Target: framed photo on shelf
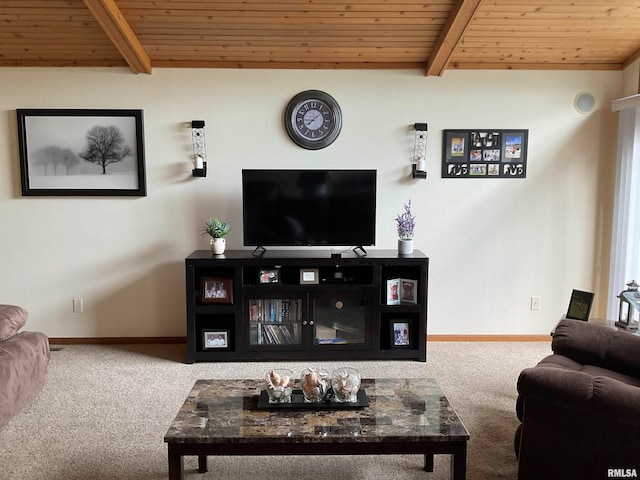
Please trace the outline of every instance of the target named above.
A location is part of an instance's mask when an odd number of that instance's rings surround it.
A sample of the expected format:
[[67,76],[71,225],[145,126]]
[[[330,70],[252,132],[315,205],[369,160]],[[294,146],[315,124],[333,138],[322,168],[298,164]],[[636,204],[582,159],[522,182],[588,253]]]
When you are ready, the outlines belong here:
[[417,280],[399,278],[387,280],[387,305],[395,305],[411,303],[416,305],[417,301],[417,292],[418,284]]
[[410,323],[406,321],[392,321],[390,335],[391,333],[391,348],[406,348],[411,347],[411,336]]
[[300,271],[300,284],[319,284],[319,271],[317,268],[313,269],[306,268],[302,268]]
[[142,110],[88,109],[17,109],[18,133],[22,196],[146,196],[146,185]]
[[259,282],[262,284],[271,284],[280,282],[279,273],[279,269],[275,268],[273,269],[263,269],[259,270]]
[[215,303],[220,303],[233,304],[233,278],[217,277],[204,277],[202,280],[202,302]]
[[401,303],[410,303],[417,304],[417,281],[409,279],[400,279],[400,299]]
[[400,279],[387,279],[386,297],[386,301],[387,305],[396,305],[400,304]]
[[229,349],[229,330],[203,330],[202,334],[203,336],[203,349]]

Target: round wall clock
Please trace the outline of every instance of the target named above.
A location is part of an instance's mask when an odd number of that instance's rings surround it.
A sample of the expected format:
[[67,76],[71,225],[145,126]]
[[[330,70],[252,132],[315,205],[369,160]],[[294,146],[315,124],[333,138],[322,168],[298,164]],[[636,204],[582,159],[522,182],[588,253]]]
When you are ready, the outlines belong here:
[[286,108],[284,116],[284,122],[287,133],[296,144],[306,149],[315,150],[325,148],[334,142],[340,133],[342,124],[342,115],[340,107],[334,98],[325,92],[314,90],[309,90],[298,93],[290,100]]

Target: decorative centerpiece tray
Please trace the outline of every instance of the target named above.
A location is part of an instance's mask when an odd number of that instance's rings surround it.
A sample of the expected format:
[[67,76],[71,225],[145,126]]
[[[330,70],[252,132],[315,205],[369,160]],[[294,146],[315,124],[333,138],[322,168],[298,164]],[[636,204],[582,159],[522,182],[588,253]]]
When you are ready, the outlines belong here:
[[293,389],[291,396],[291,403],[269,403],[269,398],[266,390],[261,390],[258,400],[257,408],[267,410],[329,410],[354,409],[369,407],[369,400],[364,389],[358,391],[356,402],[336,402],[334,399],[333,389],[329,389],[325,398],[322,402],[310,403],[305,402],[302,390],[298,389]]

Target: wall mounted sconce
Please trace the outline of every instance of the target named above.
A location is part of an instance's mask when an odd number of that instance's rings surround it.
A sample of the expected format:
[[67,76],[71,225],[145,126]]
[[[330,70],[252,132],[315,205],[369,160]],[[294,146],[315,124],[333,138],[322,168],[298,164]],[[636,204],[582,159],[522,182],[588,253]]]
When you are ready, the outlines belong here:
[[205,134],[204,130],[205,124],[204,120],[193,120],[191,123],[193,148],[194,154],[194,168],[192,171],[193,177],[206,177],[207,173],[207,162],[206,151]]
[[629,330],[633,329],[637,330],[639,325],[640,299],[640,293],[638,289],[640,285],[633,280],[625,285],[629,288],[618,295],[619,301],[619,316],[618,321],[615,322],[615,326]]
[[414,153],[412,165],[412,177],[425,179],[427,178],[426,165],[426,152],[428,128],[427,123],[414,123],[415,130],[414,149]]

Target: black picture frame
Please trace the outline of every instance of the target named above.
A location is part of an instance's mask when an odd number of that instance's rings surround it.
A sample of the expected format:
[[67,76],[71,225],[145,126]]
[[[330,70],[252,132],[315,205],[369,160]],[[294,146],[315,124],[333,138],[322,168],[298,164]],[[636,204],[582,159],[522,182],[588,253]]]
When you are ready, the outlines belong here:
[[490,129],[475,129],[473,130],[443,130],[442,178],[526,178],[527,163],[528,129],[510,129],[506,130]]
[[573,289],[565,318],[584,321],[588,321],[593,301],[594,295],[593,293],[579,290]]
[[201,301],[207,303],[216,303],[233,304],[233,279],[229,277],[203,277],[201,287]]
[[205,350],[213,349],[222,350],[229,350],[229,330],[202,330],[202,348]]
[[390,324],[390,344],[391,348],[412,348],[411,335],[411,322],[408,320],[393,320]]
[[22,196],[146,196],[146,181],[143,124],[143,111],[118,109],[16,109],[20,160]]

